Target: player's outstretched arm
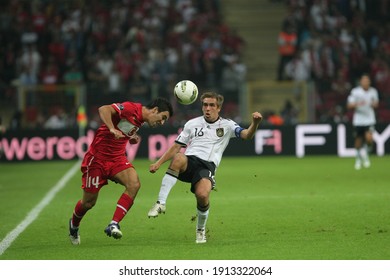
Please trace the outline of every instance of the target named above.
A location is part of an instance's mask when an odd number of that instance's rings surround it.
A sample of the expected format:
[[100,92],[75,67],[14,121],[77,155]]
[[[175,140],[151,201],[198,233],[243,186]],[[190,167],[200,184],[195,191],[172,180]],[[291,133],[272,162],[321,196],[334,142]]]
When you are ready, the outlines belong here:
[[241,138],[245,140],[248,140],[253,138],[255,134],[257,129],[261,122],[263,118],[261,114],[259,112],[255,112],[253,113],[252,114],[252,121],[249,127],[241,132]]
[[179,152],[182,147],[182,146],[176,143],[174,143],[163,155],[161,158],[154,163],[150,165],[149,170],[151,173],[155,173],[160,167],[161,165],[172,158],[173,158],[174,155]]
[[104,105],[98,108],[99,115],[102,121],[107,127],[112,134],[113,134],[116,139],[121,138],[126,136],[121,132],[122,131],[116,129],[112,121],[112,116],[117,113],[116,112],[114,108],[110,105]]

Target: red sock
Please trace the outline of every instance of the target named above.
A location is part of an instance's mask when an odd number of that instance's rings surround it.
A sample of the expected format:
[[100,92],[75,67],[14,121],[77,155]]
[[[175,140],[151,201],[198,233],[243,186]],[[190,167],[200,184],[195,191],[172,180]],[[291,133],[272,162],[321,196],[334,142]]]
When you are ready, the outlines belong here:
[[74,211],[72,217],[72,226],[75,227],[79,227],[79,225],[83,217],[88,210],[86,210],[82,207],[82,203],[81,200],[79,200],[76,205],[74,209]]
[[132,206],[134,201],[133,200],[131,197],[124,193],[123,193],[119,199],[117,203],[117,206],[113,216],[113,218],[112,220],[118,223],[122,220]]

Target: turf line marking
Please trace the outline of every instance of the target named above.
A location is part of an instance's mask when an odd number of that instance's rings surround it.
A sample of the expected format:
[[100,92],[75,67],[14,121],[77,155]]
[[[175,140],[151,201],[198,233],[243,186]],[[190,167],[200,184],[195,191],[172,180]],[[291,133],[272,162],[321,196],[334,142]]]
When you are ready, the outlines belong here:
[[79,160],[50,190],[43,198],[27,215],[23,221],[19,224],[10,232],[6,236],[0,243],[0,257],[4,253],[16,238],[36,219],[40,213],[51,201],[59,191],[63,189],[66,184],[76,173],[79,170],[80,162]]

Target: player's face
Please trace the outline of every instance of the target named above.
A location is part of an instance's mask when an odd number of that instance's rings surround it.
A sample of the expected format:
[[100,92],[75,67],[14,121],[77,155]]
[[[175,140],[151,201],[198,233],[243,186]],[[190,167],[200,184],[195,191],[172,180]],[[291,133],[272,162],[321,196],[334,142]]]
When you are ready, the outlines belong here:
[[156,109],[151,115],[148,121],[147,122],[150,127],[154,127],[161,126],[169,119],[169,113],[168,111],[158,112]]
[[218,99],[212,98],[204,98],[202,102],[202,109],[204,117],[208,122],[213,122],[217,120],[219,116],[220,108],[218,105],[217,100]]
[[363,89],[367,90],[370,86],[370,78],[367,76],[363,76],[360,81],[360,83],[363,88]]

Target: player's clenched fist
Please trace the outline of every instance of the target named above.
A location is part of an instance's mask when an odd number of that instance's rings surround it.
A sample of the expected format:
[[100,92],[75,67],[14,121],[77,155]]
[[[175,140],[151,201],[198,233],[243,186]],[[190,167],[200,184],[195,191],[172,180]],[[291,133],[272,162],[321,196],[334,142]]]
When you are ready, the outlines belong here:
[[257,122],[261,122],[263,118],[263,116],[258,112],[254,112],[252,115],[253,120]]

